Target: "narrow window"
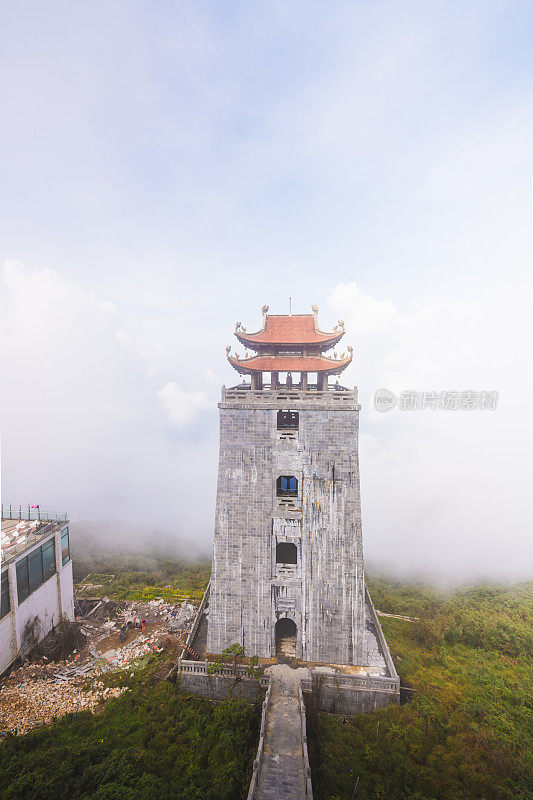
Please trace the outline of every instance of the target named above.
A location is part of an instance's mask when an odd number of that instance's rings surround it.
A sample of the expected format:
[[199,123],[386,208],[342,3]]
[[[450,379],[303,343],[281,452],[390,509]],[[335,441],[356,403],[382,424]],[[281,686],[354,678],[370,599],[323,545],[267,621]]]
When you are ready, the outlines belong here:
[[52,539],[42,546],[42,554],[43,576],[44,581],[48,580],[56,571],[55,548],[55,543],[54,539]]
[[0,589],[0,619],[10,612],[10,603],[9,586],[8,571],[6,570],[1,574],[0,579],[1,586]]
[[62,565],[64,565],[70,561],[69,542],[69,533],[68,528],[65,528],[61,535],[62,562]]
[[293,476],[280,476],[277,480],[277,497],[298,497],[298,480]]
[[281,564],[297,564],[297,546],[293,543],[279,542],[276,546],[276,563]]
[[290,411],[280,410],[277,414],[277,430],[298,430],[299,424],[299,413],[294,411]]
[[23,602],[30,594],[29,588],[28,567],[28,560],[26,556],[16,564],[17,591],[19,604]]
[[27,558],[28,560],[29,588],[30,593],[36,590],[43,582],[42,553],[40,546],[38,549],[29,554]]

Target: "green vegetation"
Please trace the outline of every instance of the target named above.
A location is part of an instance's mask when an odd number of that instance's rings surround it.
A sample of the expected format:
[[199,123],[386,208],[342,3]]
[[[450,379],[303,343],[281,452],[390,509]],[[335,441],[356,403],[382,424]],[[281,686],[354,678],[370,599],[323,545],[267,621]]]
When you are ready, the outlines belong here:
[[143,672],[133,676],[118,675],[106,676],[108,685],[130,685],[130,691],[109,702],[101,714],[95,716],[88,712],[70,714],[51,724],[21,736],[5,735],[0,746],[0,779],[3,800],[186,800],[239,800],[246,796],[251,775],[251,767],[257,746],[259,710],[239,700],[232,700],[216,705],[198,697],[186,694],[167,680],[151,685],[158,661],[152,657]]
[[[191,543],[161,532],[108,523],[72,523],[71,528],[71,548],[74,579],[79,596],[96,596],[104,594],[115,600],[146,601],[161,597],[170,603],[188,599],[197,602],[202,597],[210,577],[211,566],[210,561],[193,551]],[[84,583],[96,585],[100,588],[84,587]]]
[[[208,670],[210,674],[222,673],[225,667],[230,667],[231,673],[228,677],[228,696],[232,697],[235,686],[246,678],[258,681],[261,676],[264,675],[264,668],[259,665],[259,657],[255,655],[245,659],[245,648],[237,642],[222,650],[221,657],[210,662]],[[246,666],[242,675],[240,669],[241,665]]]
[[[308,735],[315,800],[527,800],[531,776],[531,734],[533,585],[524,584],[508,587],[483,585],[446,593],[422,584],[375,578],[367,580],[376,609],[419,619],[416,623],[382,616],[381,622],[404,687],[410,687],[408,703],[345,720],[308,710]],[[167,652],[140,657],[132,670],[109,672],[99,679],[108,686],[125,686],[130,690],[108,704],[98,716],[80,711],[20,737],[5,735],[0,741],[1,800],[216,800],[245,798],[257,745],[259,709],[232,699],[216,704],[182,692],[165,679],[175,654]],[[210,566],[153,553],[133,556],[93,555],[89,561],[74,561],[78,580],[90,574],[88,581],[103,587],[86,593],[131,599],[200,597],[209,579]],[[246,659],[240,645],[233,645],[209,671],[218,672],[224,664],[248,664],[257,675],[257,658]],[[234,678],[230,674],[227,686],[231,694]]]
[[154,568],[136,569],[111,564],[100,572],[84,573],[84,579],[76,583],[76,592],[80,597],[105,595],[116,600],[147,601],[157,598],[162,598],[167,602],[175,603],[187,599],[193,602],[199,602],[204,592],[210,577],[211,566],[210,562],[201,562],[196,565],[164,558],[155,560]]
[[404,686],[412,687],[410,702],[344,721],[324,714],[309,713],[308,722],[315,800],[510,800],[530,798],[531,775],[532,619],[532,585],[500,586],[478,586],[450,593],[440,592],[428,586],[378,579],[368,581],[375,606],[382,611],[421,618],[417,623],[381,617],[382,626]]

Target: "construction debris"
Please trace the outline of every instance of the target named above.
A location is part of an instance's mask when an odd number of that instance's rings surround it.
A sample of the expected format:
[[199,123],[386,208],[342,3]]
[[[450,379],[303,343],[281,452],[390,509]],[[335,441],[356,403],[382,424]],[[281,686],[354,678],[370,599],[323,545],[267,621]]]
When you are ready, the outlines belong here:
[[54,719],[71,712],[86,710],[93,710],[104,701],[120,696],[123,692],[127,691],[127,687],[106,688],[101,681],[88,691],[84,691],[80,686],[67,682],[60,685],[41,679],[32,679],[22,682],[11,678],[2,686],[0,708],[0,731],[22,734],[37,726],[49,723]]
[[117,603],[104,597],[99,599],[90,598],[77,601],[77,619],[73,629],[69,629],[69,640],[77,645],[66,660],[54,661],[50,654],[63,651],[51,642],[38,662],[27,663],[10,673],[0,687],[0,734],[7,732],[22,733],[70,712],[82,710],[93,710],[108,699],[120,696],[128,687],[106,688],[98,677],[109,671],[132,670],[149,654],[167,652],[177,659],[191,626],[196,609],[188,602],[172,605],[157,599],[144,603]]

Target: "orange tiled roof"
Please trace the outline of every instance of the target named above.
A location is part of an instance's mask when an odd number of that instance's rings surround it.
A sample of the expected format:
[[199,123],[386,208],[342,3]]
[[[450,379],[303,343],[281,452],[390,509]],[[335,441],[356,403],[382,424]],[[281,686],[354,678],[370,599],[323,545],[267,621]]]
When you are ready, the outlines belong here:
[[264,312],[264,320],[262,329],[254,333],[247,334],[244,328],[238,323],[235,332],[236,337],[245,345],[255,349],[254,345],[301,345],[308,344],[333,346],[344,335],[344,325],[341,321],[333,333],[322,332],[318,329],[316,314],[290,315],[269,315]]
[[255,372],[318,372],[332,374],[337,374],[344,370],[352,360],[352,348],[348,347],[348,356],[343,353],[338,359],[321,356],[302,356],[280,355],[271,356],[263,355],[254,356],[248,359],[233,357],[228,352],[227,357],[232,366],[241,374],[249,374]]

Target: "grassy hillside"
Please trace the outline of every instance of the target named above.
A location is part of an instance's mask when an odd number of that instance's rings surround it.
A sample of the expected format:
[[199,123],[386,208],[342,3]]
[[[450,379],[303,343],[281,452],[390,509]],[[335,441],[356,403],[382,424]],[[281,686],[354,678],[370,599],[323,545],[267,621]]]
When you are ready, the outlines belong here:
[[[200,556],[201,550],[189,542],[161,532],[110,523],[76,523],[71,526],[71,547],[74,577],[77,593],[81,595],[106,595],[114,599],[141,601],[162,597],[169,602],[177,602],[188,598],[198,602],[201,598],[209,580],[211,568],[210,560]],[[83,580],[90,584],[86,590],[80,584]]]
[[[151,678],[158,661],[154,658],[141,677],[117,674],[115,684],[131,686],[130,691],[109,702],[102,713],[95,716],[85,711],[68,715],[53,723],[21,736],[5,735],[0,746],[0,796],[5,800],[238,800],[246,797],[258,738],[259,710],[241,701],[230,700],[216,705],[197,697],[183,693],[167,680],[152,686]],[[107,674],[106,682],[113,686],[112,674]]]
[[408,703],[344,721],[325,715],[310,714],[308,722],[315,800],[478,800],[526,800],[531,783],[532,679],[532,584],[511,587],[479,586],[451,593],[441,593],[430,587],[404,584],[384,579],[368,580],[376,608],[391,613],[421,617],[418,623],[382,617],[381,622],[403,684],[415,689]]
[[[380,617],[403,685],[413,688],[408,703],[346,720],[308,713],[308,732],[315,800],[527,800],[531,774],[531,734],[533,585],[481,586],[445,593],[428,586],[375,578],[367,581],[376,607],[385,612],[421,618],[416,622]],[[258,710],[238,701],[216,704],[182,693],[169,682],[153,684],[160,663],[154,654],[142,672],[107,674],[104,681],[132,689],[109,703],[99,716],[80,711],[21,737],[3,736],[0,742],[0,795],[3,800],[108,800],[237,800],[246,796],[258,735]],[[135,597],[136,593],[201,592],[209,579],[209,563],[194,564],[149,551],[122,560],[96,551],[91,555],[101,572],[90,579],[103,579],[106,595]]]
[[113,573],[111,563],[103,573],[92,572],[86,576],[84,581],[76,582],[76,592],[79,597],[105,595],[115,600],[146,601],[161,597],[167,602],[175,603],[187,599],[196,603],[200,602],[210,577],[211,567],[210,561],[197,564],[190,564],[161,558],[152,569],[141,569],[125,568],[116,563]]

